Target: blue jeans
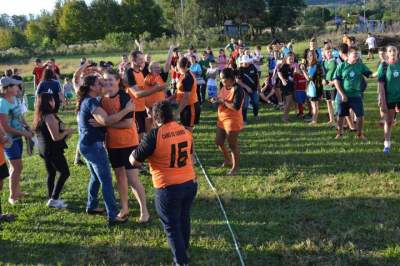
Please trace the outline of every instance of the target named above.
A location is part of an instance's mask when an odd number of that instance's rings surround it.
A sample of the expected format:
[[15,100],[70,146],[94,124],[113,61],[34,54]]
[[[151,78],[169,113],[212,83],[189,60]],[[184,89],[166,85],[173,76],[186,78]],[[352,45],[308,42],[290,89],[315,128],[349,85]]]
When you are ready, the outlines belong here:
[[191,228],[190,221],[190,210],[197,192],[197,183],[190,181],[182,184],[169,186],[163,189],[156,189],[155,194],[155,204],[156,210],[167,236],[168,243],[174,258],[174,263],[179,265],[188,264],[187,250],[189,246],[190,232]]
[[98,193],[101,184],[102,187],[102,192],[106,208],[107,214],[109,221],[114,221],[117,215],[117,210],[115,197],[112,182],[112,177],[108,159],[106,150],[102,142],[97,142],[91,145],[87,145],[80,143],[79,148],[82,155],[86,158],[90,173],[90,178],[88,186],[88,194],[87,209],[94,209],[98,208]]
[[247,122],[247,112],[249,104],[250,101],[253,107],[253,113],[256,118],[258,116],[259,108],[259,98],[258,91],[254,91],[250,94],[245,93],[245,96],[242,110],[243,118],[244,122]]

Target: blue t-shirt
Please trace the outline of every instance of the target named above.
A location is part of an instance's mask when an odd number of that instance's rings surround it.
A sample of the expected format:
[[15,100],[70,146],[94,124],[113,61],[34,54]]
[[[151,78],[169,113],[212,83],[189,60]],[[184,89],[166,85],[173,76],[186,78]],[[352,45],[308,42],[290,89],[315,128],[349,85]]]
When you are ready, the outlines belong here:
[[[4,114],[8,116],[8,123],[10,127],[17,130],[21,131],[25,130],[22,122],[23,118],[22,113],[21,106],[18,101],[16,97],[12,97],[12,102],[10,102],[6,99],[2,97],[0,97],[0,114]],[[19,138],[22,136],[14,136],[14,138]]]
[[98,107],[100,107],[100,102],[95,98],[91,97],[87,97],[82,101],[78,115],[79,140],[79,142],[85,145],[90,145],[96,142],[103,142],[105,139],[106,127],[94,127],[89,124],[89,120],[93,118],[93,114]]
[[59,94],[61,91],[61,86],[59,81],[55,80],[44,80],[39,83],[36,94],[38,95],[42,93],[48,93],[52,94],[56,104],[56,111],[58,111],[60,105],[60,101]]

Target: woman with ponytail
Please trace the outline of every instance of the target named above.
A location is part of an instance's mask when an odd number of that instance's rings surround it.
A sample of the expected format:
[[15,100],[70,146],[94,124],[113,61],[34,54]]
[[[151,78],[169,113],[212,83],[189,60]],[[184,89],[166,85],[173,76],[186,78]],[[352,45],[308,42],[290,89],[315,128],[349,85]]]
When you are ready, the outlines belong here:
[[98,76],[90,75],[84,78],[82,86],[79,87],[78,94],[77,110],[79,119],[78,128],[79,126],[79,149],[82,155],[86,158],[90,173],[90,178],[88,188],[88,192],[87,213],[93,215],[104,213],[104,209],[99,208],[98,203],[98,192],[101,186],[107,214],[109,225],[123,224],[128,218],[119,216],[116,204],[112,182],[112,178],[106,150],[104,146],[106,127],[114,125],[121,121],[125,116],[134,111],[133,103],[129,101],[121,111],[112,115],[108,115],[101,107],[98,97],[101,96],[101,86]]

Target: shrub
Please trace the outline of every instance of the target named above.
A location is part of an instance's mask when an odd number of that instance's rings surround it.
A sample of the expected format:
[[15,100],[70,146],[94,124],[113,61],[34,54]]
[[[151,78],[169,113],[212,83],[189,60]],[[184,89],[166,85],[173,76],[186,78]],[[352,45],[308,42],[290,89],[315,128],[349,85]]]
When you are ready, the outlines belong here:
[[112,32],[114,33],[109,33],[105,36],[104,43],[117,50],[127,50],[132,46],[134,38],[133,37],[131,33],[123,32]]

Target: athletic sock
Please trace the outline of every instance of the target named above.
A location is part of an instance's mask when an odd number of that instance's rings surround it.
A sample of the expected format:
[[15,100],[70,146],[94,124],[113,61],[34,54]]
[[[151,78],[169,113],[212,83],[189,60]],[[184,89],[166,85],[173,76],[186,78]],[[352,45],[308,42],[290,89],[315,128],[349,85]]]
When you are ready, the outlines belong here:
[[390,148],[391,144],[391,141],[386,141],[385,139],[384,143],[384,147],[386,148]]

